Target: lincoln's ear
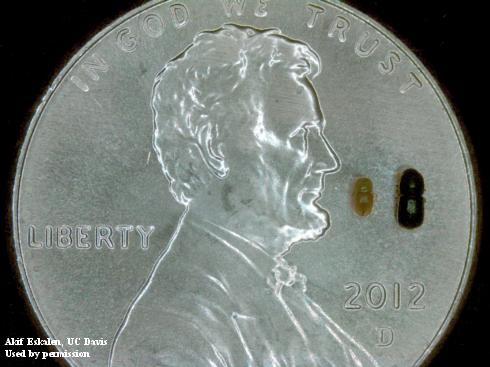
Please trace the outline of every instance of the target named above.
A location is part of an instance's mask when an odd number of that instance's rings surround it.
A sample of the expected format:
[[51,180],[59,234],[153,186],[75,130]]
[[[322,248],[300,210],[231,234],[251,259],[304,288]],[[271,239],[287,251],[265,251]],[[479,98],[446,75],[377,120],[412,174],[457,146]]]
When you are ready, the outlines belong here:
[[224,143],[220,142],[219,129],[216,125],[209,123],[199,128],[197,136],[199,142],[198,147],[203,160],[212,174],[219,179],[223,179],[229,174],[229,167],[226,161],[222,150]]

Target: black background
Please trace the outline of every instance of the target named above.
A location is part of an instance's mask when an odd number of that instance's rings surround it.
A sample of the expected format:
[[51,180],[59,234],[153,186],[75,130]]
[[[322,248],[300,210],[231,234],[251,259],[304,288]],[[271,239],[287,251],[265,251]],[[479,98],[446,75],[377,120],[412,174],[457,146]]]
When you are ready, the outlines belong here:
[[[123,0],[49,0],[45,1],[15,1],[1,5],[0,40],[0,85],[2,90],[0,124],[2,176],[0,181],[3,214],[1,247],[2,305],[6,307],[2,312],[0,343],[1,366],[57,366],[56,361],[35,361],[24,359],[5,360],[3,345],[6,337],[40,337],[29,315],[29,307],[25,304],[11,253],[10,193],[13,185],[14,165],[27,124],[49,84],[74,53],[107,24],[145,1]],[[489,121],[483,109],[490,106],[483,103],[488,65],[485,61],[484,51],[489,47],[484,38],[487,23],[481,9],[475,8],[475,2],[376,0],[348,0],[346,2],[382,23],[410,47],[438,80],[465,127],[478,161],[480,181],[483,193],[488,185],[488,165],[486,161],[486,125]],[[486,243],[486,235],[482,235],[479,259],[472,288],[460,317],[446,342],[429,366],[434,367],[459,366],[484,366],[490,355],[488,340],[489,285],[488,280],[489,253]],[[483,208],[489,204],[482,192]]]

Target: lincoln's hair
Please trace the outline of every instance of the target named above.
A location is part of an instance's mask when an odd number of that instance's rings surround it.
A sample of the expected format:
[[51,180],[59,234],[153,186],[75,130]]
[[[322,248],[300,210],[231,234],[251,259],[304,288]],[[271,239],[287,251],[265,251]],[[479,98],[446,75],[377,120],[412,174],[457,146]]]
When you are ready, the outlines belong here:
[[306,44],[287,38],[278,30],[260,30],[232,25],[227,25],[215,31],[201,33],[196,36],[191,46],[167,64],[155,79],[152,98],[152,106],[154,117],[154,127],[153,146],[163,170],[170,184],[170,191],[179,203],[186,205],[212,180],[223,179],[227,176],[229,168],[221,147],[224,127],[228,124],[250,124],[252,129],[257,120],[257,109],[254,103],[261,95],[261,91],[271,78],[272,73],[283,72],[298,78],[306,77],[313,78],[320,73],[320,60],[316,53]]

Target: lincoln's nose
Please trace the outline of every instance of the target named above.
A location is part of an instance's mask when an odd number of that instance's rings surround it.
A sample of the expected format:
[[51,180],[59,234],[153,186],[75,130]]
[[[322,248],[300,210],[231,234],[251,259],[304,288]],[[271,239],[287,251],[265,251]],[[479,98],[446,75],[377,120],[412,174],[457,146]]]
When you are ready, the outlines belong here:
[[337,154],[332,147],[324,135],[320,132],[316,133],[309,134],[309,150],[314,162],[313,168],[313,172],[317,173],[332,174],[336,173],[340,170],[341,166],[341,162]]

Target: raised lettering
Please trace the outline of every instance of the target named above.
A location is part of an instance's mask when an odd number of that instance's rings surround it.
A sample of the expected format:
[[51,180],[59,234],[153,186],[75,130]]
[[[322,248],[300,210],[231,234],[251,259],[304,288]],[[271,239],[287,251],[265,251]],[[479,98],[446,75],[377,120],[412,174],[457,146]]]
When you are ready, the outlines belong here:
[[89,92],[90,89],[88,85],[81,80],[78,76],[71,76],[70,81],[81,90],[84,92]]
[[378,283],[373,283],[368,286],[366,293],[366,301],[369,306],[374,310],[378,310],[384,307],[386,303],[387,295],[386,290],[384,286]]
[[325,13],[325,9],[324,8],[314,4],[308,4],[307,6],[307,10],[311,13],[310,17],[307,22],[307,27],[310,28],[314,28],[318,19],[319,15]]
[[109,249],[114,249],[114,244],[112,240],[112,236],[113,232],[111,227],[103,225],[101,225],[96,227],[95,234],[95,248],[99,249],[103,248],[102,247],[103,242]]
[[392,328],[388,327],[383,327],[381,328],[377,328],[378,340],[376,346],[380,348],[387,348],[393,345],[394,341],[394,332]]
[[227,16],[230,17],[234,15],[234,12],[237,16],[241,16],[243,13],[245,5],[245,0],[222,0],[223,5]]
[[181,4],[175,4],[170,7],[170,10],[174,25],[177,29],[182,28],[187,25],[187,24],[189,20],[189,11],[185,5]]
[[44,247],[42,243],[36,241],[36,227],[31,225],[28,229],[28,247],[35,249],[40,249]]
[[368,46],[368,41],[370,37],[370,36],[369,32],[365,32],[359,39],[356,44],[355,49],[356,54],[360,57],[362,58],[366,58],[372,55],[378,47],[379,47],[380,43],[379,39],[375,39],[371,41],[369,45]]
[[381,74],[385,75],[392,74],[395,70],[395,65],[400,63],[401,61],[401,57],[398,53],[394,51],[390,51],[387,55],[385,61],[381,61],[378,66],[378,68]]
[[71,227],[65,225],[58,227],[57,236],[57,247],[61,249],[66,249],[72,247],[73,244],[72,231]]
[[129,233],[134,231],[134,226],[130,225],[120,225],[116,227],[116,232],[117,230],[120,234],[121,238],[121,248],[126,250],[129,246]]
[[389,309],[397,311],[401,310],[402,306],[408,311],[420,311],[426,308],[422,301],[426,291],[423,283],[414,283],[402,287],[400,283],[396,282],[389,284],[383,284],[379,282],[375,282],[369,283],[365,286],[356,282],[346,283],[344,288],[347,293],[344,305],[344,309],[348,311],[365,309],[377,311],[389,308]]
[[399,310],[401,307],[401,287],[399,283],[394,283],[394,296],[393,294],[394,300],[394,308],[395,310]]
[[[50,225],[46,225],[43,230],[34,225],[27,226],[25,235],[27,246],[33,249],[50,249],[54,247],[61,249],[73,248],[84,250],[92,248],[99,249],[106,247],[110,249],[120,248],[124,250],[128,249],[134,236],[139,237],[140,241],[140,246],[143,250],[147,250],[151,244],[150,239],[155,230],[155,226],[131,225],[119,225],[115,226],[107,225],[100,225],[94,226],[81,224],[72,226],[64,225],[54,227]],[[138,235],[130,236],[136,230]]]
[[361,292],[361,285],[357,283],[349,283],[344,287],[347,292],[353,291],[352,295],[347,299],[344,305],[345,309],[350,310],[359,310],[363,307],[356,301],[359,299]]
[[400,93],[405,94],[410,90],[415,87],[419,89],[423,88],[423,84],[420,79],[415,73],[411,72],[409,77],[409,81],[400,88]]
[[259,0],[255,11],[255,15],[258,17],[266,17],[268,14],[267,8],[268,2],[271,0]]
[[329,28],[328,35],[330,38],[334,38],[337,33],[338,37],[338,38],[341,43],[345,43],[347,39],[346,35],[348,31],[350,28],[350,23],[348,19],[342,16],[337,16],[336,18],[331,24]]
[[423,284],[419,283],[414,283],[410,285],[409,290],[410,292],[414,292],[409,304],[409,309],[412,310],[423,310],[425,309],[425,305],[421,302],[425,294],[425,287]]
[[147,229],[143,226],[139,225],[135,228],[140,236],[141,244],[141,248],[145,250],[149,249],[150,243],[150,237],[153,233],[155,229],[155,227],[150,225]]
[[76,248],[83,249],[87,249],[91,248],[91,244],[87,241],[88,237],[88,232],[91,231],[91,226],[85,225],[81,225],[76,227]]
[[161,36],[163,33],[165,26],[163,19],[157,14],[153,13],[152,13],[145,16],[142,22],[142,28],[145,33],[149,36],[153,38],[157,38]]
[[138,40],[136,35],[132,32],[130,28],[122,28],[117,34],[117,44],[120,49],[125,52],[130,53],[135,51],[137,47]]
[[94,81],[100,80],[100,76],[99,76],[98,72],[106,73],[109,69],[108,64],[98,55],[95,53],[89,58],[83,62],[81,67],[90,78]]

